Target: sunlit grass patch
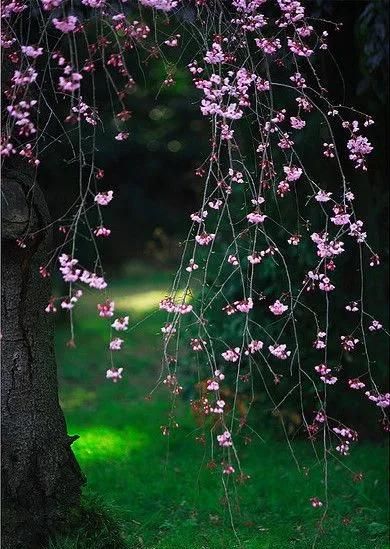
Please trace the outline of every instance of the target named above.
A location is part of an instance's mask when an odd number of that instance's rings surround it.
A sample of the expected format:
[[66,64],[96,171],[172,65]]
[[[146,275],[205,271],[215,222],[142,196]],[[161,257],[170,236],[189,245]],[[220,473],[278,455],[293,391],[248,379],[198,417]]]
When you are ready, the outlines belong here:
[[147,445],[150,441],[147,435],[131,427],[126,426],[121,430],[105,426],[99,427],[92,427],[88,429],[78,429],[74,426],[74,430],[78,433],[80,437],[73,445],[73,449],[77,457],[83,462],[91,460],[109,460],[114,458],[119,459],[127,459],[129,454]]
[[132,293],[120,297],[114,298],[117,309],[121,311],[126,311],[138,313],[150,311],[155,309],[157,310],[159,306],[159,303],[168,293],[162,289],[158,290],[153,290],[137,293]]
[[[168,296],[168,292],[162,289],[158,289],[138,293],[134,292],[123,296],[114,298],[117,309],[123,311],[138,313],[150,311],[158,309],[160,301]],[[180,290],[176,293],[175,298],[178,303],[181,303],[184,297],[184,290]],[[191,301],[192,297],[189,293],[187,293],[184,300],[187,304]]]

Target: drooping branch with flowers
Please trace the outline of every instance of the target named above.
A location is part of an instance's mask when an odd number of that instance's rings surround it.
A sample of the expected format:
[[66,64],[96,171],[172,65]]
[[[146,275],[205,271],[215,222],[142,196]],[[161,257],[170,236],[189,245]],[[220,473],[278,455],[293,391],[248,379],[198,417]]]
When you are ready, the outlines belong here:
[[[169,314],[163,329],[163,370],[159,382],[169,390],[174,403],[182,389],[182,367],[202,389],[190,405],[203,422],[198,440],[210,448],[210,463],[221,468],[221,478],[227,492],[231,477],[247,478],[240,460],[239,441],[255,431],[251,426],[257,383],[262,385],[274,414],[289,400],[298,403],[302,417],[301,432],[310,440],[327,479],[328,461],[348,455],[359,435],[353,426],[332,415],[332,400],[353,391],[360,406],[374,406],[385,431],[390,395],[376,381],[370,352],[377,338],[388,335],[380,320],[372,315],[364,292],[367,272],[380,266],[380,252],[371,248],[364,222],[355,211],[354,181],[349,169],[367,171],[373,149],[368,133],[375,121],[367,114],[331,101],[332,91],[322,87],[317,61],[327,53],[328,33],[341,31],[335,23],[312,19],[301,1],[291,0],[201,0],[186,2],[171,0],[141,0],[134,2],[39,0],[30,3],[3,1],[2,46],[7,72],[3,86],[6,99],[1,146],[4,165],[19,158],[30,165],[36,180],[47,149],[67,140],[70,161],[79,165],[79,194],[58,225],[65,239],[40,268],[41,277],[48,277],[56,264],[69,290],[67,296],[52,298],[45,309],[49,315],[61,308],[70,313],[71,346],[74,342],[73,312],[87,287],[99,292],[97,315],[109,320],[111,361],[106,376],[116,383],[125,372],[116,358],[125,341],[119,337],[129,328],[130,317],[116,318],[98,249],[99,238],[110,238],[110,229],[104,226],[104,210],[117,196],[105,186],[96,146],[97,133],[105,129],[94,96],[95,79],[104,77],[116,124],[118,145],[131,138],[131,113],[125,101],[135,84],[130,69],[133,55],[164,56],[165,49],[178,47],[183,36],[177,33],[178,20],[200,52],[187,66],[199,98],[201,114],[210,122],[210,150],[195,172],[202,182],[202,202],[196,206],[171,293],[159,305]],[[76,258],[79,235],[88,235],[95,260],[83,267]],[[328,499],[325,481],[323,494],[312,495],[311,506],[328,508]],[[325,136],[307,134],[310,119],[318,119]],[[38,234],[28,231],[18,239],[18,247],[28,247]],[[321,166],[332,164],[333,181],[323,180]],[[173,413],[161,432],[167,436],[177,424]],[[240,395],[247,395],[249,404],[245,416],[239,412]],[[164,86],[174,85],[174,71],[168,63]],[[318,167],[313,174],[306,164],[307,155],[315,155]],[[340,277],[354,277],[349,296]],[[358,352],[360,359],[347,368],[348,357]],[[341,310],[346,320],[338,326],[333,319]],[[164,20],[164,34],[158,32],[160,20]],[[354,272],[348,271],[348,261],[354,262]],[[232,396],[225,398],[227,385]],[[169,23],[176,29],[169,35]]]

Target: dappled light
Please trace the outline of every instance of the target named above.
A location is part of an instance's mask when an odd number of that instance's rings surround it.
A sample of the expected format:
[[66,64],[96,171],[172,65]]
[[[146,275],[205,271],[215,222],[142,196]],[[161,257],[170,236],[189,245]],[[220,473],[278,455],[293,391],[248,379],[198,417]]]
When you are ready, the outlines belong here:
[[126,295],[122,295],[114,299],[119,310],[129,311],[138,314],[149,311],[158,310],[158,304],[167,294],[167,290],[162,289],[160,290],[154,290]]
[[79,428],[73,425],[71,429],[78,433],[80,437],[74,444],[74,449],[77,456],[84,462],[88,462],[98,460],[104,460],[108,462],[113,459],[118,460],[127,460],[133,452],[143,448],[145,445],[150,444],[150,439],[146,434],[130,427],[127,427],[121,430],[112,428],[105,426],[85,428]]

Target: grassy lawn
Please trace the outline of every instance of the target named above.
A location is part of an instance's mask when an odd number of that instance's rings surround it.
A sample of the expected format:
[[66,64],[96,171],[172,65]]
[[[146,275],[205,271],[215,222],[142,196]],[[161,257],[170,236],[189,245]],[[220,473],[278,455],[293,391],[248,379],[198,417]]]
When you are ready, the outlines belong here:
[[[188,411],[188,403],[179,403],[180,427],[169,440],[160,435],[160,425],[166,423],[170,407],[166,392],[158,391],[150,401],[144,398],[155,384],[160,366],[160,330],[165,315],[155,310],[156,303],[166,293],[170,278],[169,273],[134,268],[111,289],[119,312],[130,313],[132,324],[145,320],[126,336],[125,350],[121,355],[124,376],[121,383],[114,384],[104,379],[109,357],[104,351],[108,337],[107,320],[99,318],[95,311],[97,296],[80,306],[80,316],[76,321],[77,349],[68,349],[65,344],[68,334],[65,326],[59,326],[57,332],[57,352],[60,380],[60,396],[67,420],[69,433],[81,436],[72,446],[87,478],[85,509],[85,527],[53,544],[57,549],[113,549],[121,547],[145,549],[299,549],[311,548],[317,535],[316,547],[323,549],[387,549],[387,512],[386,449],[380,445],[359,444],[345,462],[352,471],[364,471],[364,480],[357,484],[353,482],[351,473],[337,463],[331,463],[329,487],[330,509],[320,532],[316,526],[323,511],[310,507],[309,497],[323,494],[320,468],[309,445],[301,440],[293,445],[302,471],[297,469],[285,441],[275,440],[269,432],[262,433],[263,441],[255,439],[252,445],[240,449],[244,470],[251,478],[243,485],[234,486],[230,504],[240,542],[231,529],[228,509],[224,501],[220,472],[204,467],[208,458],[203,448],[195,443],[195,425]],[[94,509],[101,514],[101,520],[95,527],[94,522]],[[125,542],[122,546],[117,540],[122,536]]]

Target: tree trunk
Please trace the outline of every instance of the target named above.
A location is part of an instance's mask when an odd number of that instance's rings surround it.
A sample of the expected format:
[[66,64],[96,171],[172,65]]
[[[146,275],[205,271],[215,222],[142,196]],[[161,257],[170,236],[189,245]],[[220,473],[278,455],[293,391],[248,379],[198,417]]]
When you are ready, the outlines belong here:
[[[39,273],[39,265],[45,265],[51,248],[51,232],[48,228],[49,217],[45,201],[39,188],[33,182],[32,174],[17,170],[3,174],[2,189],[2,398],[1,404],[2,424],[2,549],[38,549],[45,547],[48,537],[65,517],[70,508],[79,504],[81,489],[84,479],[70,447],[75,437],[68,436],[64,416],[59,405],[54,344],[54,324],[51,316],[44,311],[50,297],[51,286],[49,278],[42,278]],[[26,248],[16,241],[23,237]]]

